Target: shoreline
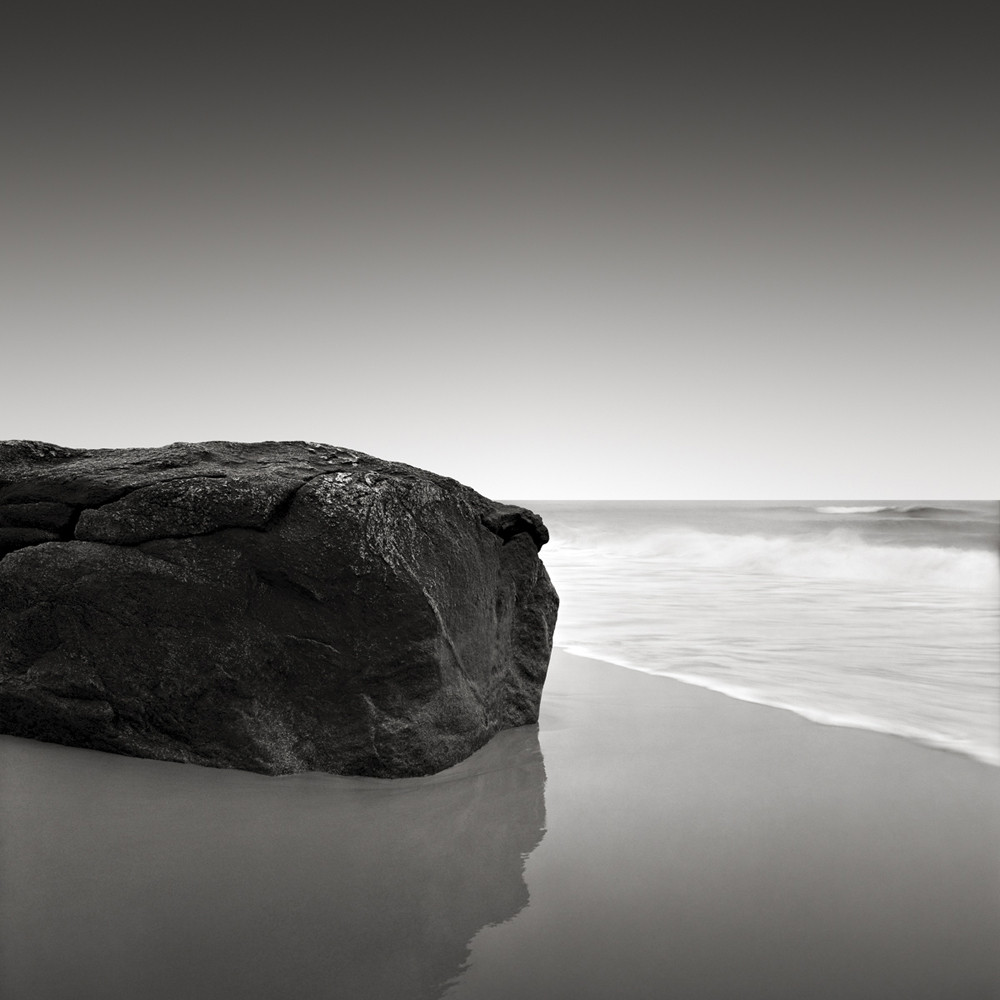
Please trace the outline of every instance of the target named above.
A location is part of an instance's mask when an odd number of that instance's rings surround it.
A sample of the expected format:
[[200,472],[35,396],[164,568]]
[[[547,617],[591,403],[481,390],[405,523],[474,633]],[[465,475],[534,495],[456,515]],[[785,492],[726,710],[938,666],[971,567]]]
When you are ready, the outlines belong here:
[[966,749],[955,745],[949,737],[923,733],[918,731],[904,732],[902,724],[896,729],[888,728],[889,724],[874,717],[841,715],[822,710],[765,700],[765,695],[758,696],[755,692],[698,675],[656,671],[620,662],[604,655],[576,648],[571,644],[553,646],[553,656],[556,652],[703,689],[745,703],[790,712],[815,724],[845,729],[855,729],[902,739],[917,745],[954,754],[991,767],[1000,767],[1000,749],[993,747]]

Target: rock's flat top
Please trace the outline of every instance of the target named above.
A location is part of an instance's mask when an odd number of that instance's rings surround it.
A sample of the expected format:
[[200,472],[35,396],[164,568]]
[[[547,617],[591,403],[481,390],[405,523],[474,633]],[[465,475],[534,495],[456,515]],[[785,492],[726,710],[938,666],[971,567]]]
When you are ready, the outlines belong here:
[[464,758],[501,728],[536,721],[558,600],[536,553],[549,537],[540,517],[522,508],[495,503],[451,479],[335,446],[301,442],[175,444],[163,448],[76,450],[38,442],[0,442],[0,703],[5,732],[126,753],[280,773],[310,769],[388,776],[428,773]]
[[[500,534],[529,529],[540,548],[549,538],[540,516],[520,508],[492,503],[454,480],[399,463],[385,461],[363,453],[315,442],[231,442],[177,443],[160,448],[110,449],[70,449],[35,441],[0,441],[0,527],[28,527],[60,533],[76,526],[75,515],[82,516],[85,534],[68,535],[83,540],[111,540],[89,537],[102,522],[117,521],[129,508],[128,496],[143,490],[130,504],[164,508],[164,513],[146,525],[136,538],[115,538],[114,542],[127,544],[156,537],[158,528],[173,537],[205,533],[225,527],[263,527],[281,505],[287,503],[298,489],[314,479],[331,476],[336,483],[364,481],[370,487],[375,479],[433,483],[482,502],[483,516]],[[103,519],[97,509],[120,500],[122,506]]]

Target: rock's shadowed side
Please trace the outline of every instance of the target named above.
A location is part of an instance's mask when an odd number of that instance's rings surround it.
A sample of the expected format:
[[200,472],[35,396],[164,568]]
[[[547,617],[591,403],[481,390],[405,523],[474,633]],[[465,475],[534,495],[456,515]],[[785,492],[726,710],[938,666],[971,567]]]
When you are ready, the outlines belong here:
[[468,756],[501,729],[536,722],[559,601],[537,553],[548,537],[540,518],[528,510],[494,503],[451,479],[328,445],[295,442],[174,444],[160,449],[72,450],[35,442],[0,442],[0,725],[10,734],[140,756],[281,774],[307,770],[388,777],[433,773]]

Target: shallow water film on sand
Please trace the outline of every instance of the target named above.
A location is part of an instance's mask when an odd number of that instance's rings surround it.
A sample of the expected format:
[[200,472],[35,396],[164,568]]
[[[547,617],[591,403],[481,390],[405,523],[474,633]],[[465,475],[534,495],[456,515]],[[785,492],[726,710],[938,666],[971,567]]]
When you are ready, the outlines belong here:
[[667,675],[747,700],[790,709],[818,722],[896,734],[1000,765],[997,707],[1000,702],[1000,592],[998,504],[990,502],[903,503],[837,500],[797,503],[536,502],[552,533],[544,558],[562,600],[555,641],[561,647],[648,672]]
[[392,780],[311,773],[281,777],[135,758],[0,736],[0,874],[0,994],[7,1000],[272,1000],[279,997],[327,998],[436,997],[467,959],[467,943],[484,926],[509,920],[528,903],[522,860],[537,847],[545,831],[544,766],[535,725],[506,731],[467,761],[431,777]]

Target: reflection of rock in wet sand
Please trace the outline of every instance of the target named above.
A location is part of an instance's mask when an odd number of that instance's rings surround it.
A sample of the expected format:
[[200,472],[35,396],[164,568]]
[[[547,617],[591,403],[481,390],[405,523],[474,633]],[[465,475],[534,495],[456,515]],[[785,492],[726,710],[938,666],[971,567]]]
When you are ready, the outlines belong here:
[[0,739],[0,765],[5,801],[2,818],[4,896],[0,908],[0,936],[6,945],[1,983],[7,1000],[218,998],[433,998],[461,969],[470,939],[484,926],[510,919],[528,903],[522,860],[541,840],[545,824],[544,767],[534,726],[506,731],[464,763],[432,777],[391,781],[312,774],[277,778],[125,758],[10,738]]

